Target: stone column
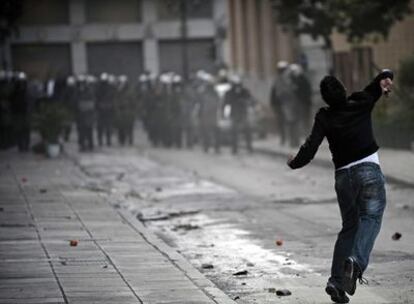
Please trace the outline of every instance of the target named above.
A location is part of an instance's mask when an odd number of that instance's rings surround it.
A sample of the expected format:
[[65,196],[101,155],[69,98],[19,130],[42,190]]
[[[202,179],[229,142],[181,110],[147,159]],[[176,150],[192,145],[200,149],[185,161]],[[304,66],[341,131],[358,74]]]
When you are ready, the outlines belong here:
[[234,44],[235,50],[234,52],[235,56],[234,61],[237,71],[242,74],[246,71],[246,60],[245,40],[244,25],[243,25],[246,20],[243,20],[243,5],[242,5],[244,1],[240,0],[236,0],[234,3],[234,29],[233,33],[235,41],[235,46]]
[[274,25],[273,25],[275,21],[272,13],[272,9],[268,1],[261,1],[261,9],[262,13],[261,14],[262,18],[261,23],[261,28],[262,40],[261,38],[263,53],[262,51],[263,60],[263,64],[264,74],[265,78],[273,78],[275,70],[274,37]]
[[249,46],[248,53],[249,71],[251,76],[257,78],[261,73],[260,53],[261,47],[259,44],[260,39],[259,39],[258,35],[262,35],[258,27],[257,13],[256,6],[256,0],[247,0],[245,9],[246,11],[246,18],[245,23],[246,21],[248,25],[247,30],[246,36],[247,34],[248,48]]
[[220,63],[224,63],[228,65],[230,62],[229,35],[229,18],[231,18],[229,14],[233,12],[229,12],[230,1],[216,0],[213,3],[213,18],[215,27],[216,35],[216,47],[217,59]]
[[72,31],[71,48],[72,66],[72,72],[75,74],[80,74],[87,73],[87,60],[86,43],[82,40],[81,33],[81,28],[85,23],[85,0],[70,0],[69,4],[70,22],[71,27]]
[[152,73],[158,74],[160,69],[159,64],[159,53],[157,37],[155,37],[153,27],[157,20],[157,14],[156,1],[150,0],[143,0],[142,2],[143,8],[142,12],[144,31],[143,41],[142,44],[143,48],[143,52],[144,68]]

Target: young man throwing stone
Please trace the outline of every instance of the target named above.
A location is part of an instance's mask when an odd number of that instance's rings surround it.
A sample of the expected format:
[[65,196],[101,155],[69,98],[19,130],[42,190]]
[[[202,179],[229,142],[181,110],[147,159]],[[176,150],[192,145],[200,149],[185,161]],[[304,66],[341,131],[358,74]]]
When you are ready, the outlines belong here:
[[323,99],[329,107],[321,108],[316,115],[311,133],[295,157],[289,157],[288,166],[293,169],[301,168],[310,162],[316,153],[323,139],[327,138],[335,167],[335,188],[342,218],[342,228],[338,235],[334,250],[331,272],[331,276],[328,281],[326,291],[335,303],[348,303],[349,299],[346,294],[354,295],[356,287],[356,281],[364,282],[362,276],[368,265],[370,255],[381,226],[382,218],[386,203],[385,182],[379,165],[378,152],[378,147],[373,134],[371,114],[376,103],[383,94],[388,95],[392,86],[393,74],[392,70],[382,70],[363,91],[355,92],[348,96],[345,88],[339,80],[332,76],[327,76],[320,82],[320,90]]

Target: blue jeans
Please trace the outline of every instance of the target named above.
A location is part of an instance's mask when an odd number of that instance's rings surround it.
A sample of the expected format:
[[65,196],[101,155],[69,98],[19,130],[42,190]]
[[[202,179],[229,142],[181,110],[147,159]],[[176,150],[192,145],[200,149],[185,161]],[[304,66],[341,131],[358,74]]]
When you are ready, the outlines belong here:
[[364,162],[347,169],[337,170],[335,174],[335,188],[342,218],[342,228],[338,235],[334,250],[331,272],[331,278],[328,280],[340,288],[342,285],[342,281],[344,265],[344,260],[350,256],[355,258],[362,272],[367,268],[370,254],[373,248],[375,240],[380,230],[383,215],[386,203],[385,180],[379,165],[368,162]]

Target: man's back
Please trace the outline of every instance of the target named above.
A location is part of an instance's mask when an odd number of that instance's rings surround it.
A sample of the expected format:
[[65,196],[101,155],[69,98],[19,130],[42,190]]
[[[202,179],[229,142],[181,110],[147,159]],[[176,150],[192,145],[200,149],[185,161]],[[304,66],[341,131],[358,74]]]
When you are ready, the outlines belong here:
[[[373,134],[371,114],[375,104],[382,94],[380,83],[384,79],[393,77],[392,71],[384,70],[362,91],[353,93],[347,99],[344,91],[333,89],[332,94],[324,93],[321,87],[321,92],[329,107],[320,109],[315,118],[315,122],[311,134],[302,146],[297,155],[290,163],[291,168],[299,168],[305,165],[311,161],[316,153],[320,144],[325,136],[327,137],[335,168],[339,168],[353,162],[364,158],[376,152],[378,148]],[[332,86],[336,83],[332,80]],[[328,81],[327,86],[331,85]]]

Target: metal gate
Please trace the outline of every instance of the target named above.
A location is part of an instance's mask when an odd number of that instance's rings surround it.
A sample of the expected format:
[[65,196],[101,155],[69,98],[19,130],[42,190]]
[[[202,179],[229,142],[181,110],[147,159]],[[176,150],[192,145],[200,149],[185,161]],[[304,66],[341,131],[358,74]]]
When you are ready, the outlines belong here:
[[66,76],[72,73],[71,65],[70,48],[69,44],[20,44],[12,46],[12,55],[13,69],[26,72],[31,77],[45,80],[52,77]]
[[117,75],[125,74],[132,79],[136,79],[143,70],[142,47],[140,42],[100,42],[98,43],[88,43],[87,46],[88,72],[92,74],[97,75],[104,72],[111,73]]
[[[188,66],[191,73],[201,69],[212,72],[214,70],[215,58],[215,47],[213,39],[198,39],[196,40],[189,40],[186,42],[188,51]],[[174,40],[172,41],[161,41],[159,46],[160,68],[161,71],[173,71],[183,75],[182,52],[182,45],[181,41]]]

